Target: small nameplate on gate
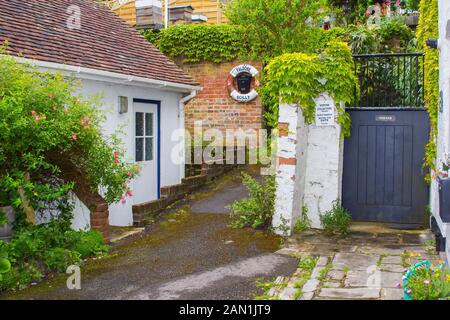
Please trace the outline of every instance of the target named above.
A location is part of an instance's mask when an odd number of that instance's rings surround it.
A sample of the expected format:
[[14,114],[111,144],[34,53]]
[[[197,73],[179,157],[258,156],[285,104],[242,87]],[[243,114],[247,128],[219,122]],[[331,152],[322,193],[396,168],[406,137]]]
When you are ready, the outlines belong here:
[[396,116],[394,115],[377,115],[375,120],[381,122],[395,122],[396,120]]
[[315,118],[316,126],[320,127],[325,126],[334,126],[335,124],[335,109],[334,102],[331,98],[322,96],[320,96],[316,101],[316,107]]

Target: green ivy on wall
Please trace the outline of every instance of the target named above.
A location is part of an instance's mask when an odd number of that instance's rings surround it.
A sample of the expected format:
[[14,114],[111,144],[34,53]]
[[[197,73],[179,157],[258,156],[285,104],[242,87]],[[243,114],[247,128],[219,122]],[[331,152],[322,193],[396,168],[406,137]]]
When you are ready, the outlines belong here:
[[231,25],[220,25],[195,24],[191,25],[179,25],[158,31],[146,31],[143,35],[161,51],[173,59],[179,59],[185,63],[195,63],[203,61],[208,61],[218,63],[226,61],[231,61],[238,58],[246,58],[252,56],[251,47],[248,41],[246,32],[243,27]]
[[439,106],[439,51],[431,48],[426,45],[426,39],[438,39],[439,35],[438,24],[438,0],[422,0],[419,8],[420,14],[417,32],[417,36],[419,48],[425,52],[425,103],[429,114],[431,130],[430,135],[430,140],[426,148],[425,162],[424,165],[432,170],[436,169],[435,164],[437,153],[437,148],[436,143],[438,126],[437,122]]
[[[253,37],[250,37],[247,29],[242,26],[226,24],[222,25],[193,24],[191,25],[176,25],[160,31],[156,31],[150,30],[143,32],[144,37],[150,42],[154,44],[159,50],[171,58],[178,60],[184,63],[195,63],[205,61],[219,63],[237,59],[248,60],[257,60],[267,63],[274,57],[273,53],[266,50],[263,44]],[[346,30],[338,27],[326,31],[322,28],[318,27],[310,27],[300,48],[296,48],[296,50],[289,50],[286,48],[280,48],[282,53],[295,52],[315,53],[323,48],[325,44],[331,41],[336,41],[344,39],[346,35]]]
[[265,85],[261,89],[262,95],[270,101],[270,109],[277,116],[273,117],[277,119],[278,103],[297,104],[302,108],[306,123],[312,123],[315,115],[315,99],[321,92],[327,92],[334,100],[344,103],[338,105],[338,121],[342,126],[342,133],[347,137],[350,133],[350,117],[345,111],[344,105],[353,102],[355,95],[355,87],[358,88],[358,80],[354,72],[354,65],[350,50],[347,44],[342,42],[330,42],[324,50],[319,54],[290,53],[279,56],[273,59],[266,68]]

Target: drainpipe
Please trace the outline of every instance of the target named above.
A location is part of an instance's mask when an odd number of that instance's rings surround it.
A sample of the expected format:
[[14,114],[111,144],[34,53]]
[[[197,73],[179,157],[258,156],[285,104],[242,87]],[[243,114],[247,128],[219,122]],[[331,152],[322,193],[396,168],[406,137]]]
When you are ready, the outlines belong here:
[[[179,104],[179,118],[180,126],[179,126],[182,130],[186,130],[185,129],[185,104],[192,99],[197,95],[197,91],[196,90],[192,90],[190,94],[180,99]],[[184,146],[182,149],[181,155],[182,159],[182,165],[180,165],[180,177],[182,180],[185,176],[185,167],[186,151]],[[185,147],[185,140],[186,136],[184,131],[183,136],[183,144]]]

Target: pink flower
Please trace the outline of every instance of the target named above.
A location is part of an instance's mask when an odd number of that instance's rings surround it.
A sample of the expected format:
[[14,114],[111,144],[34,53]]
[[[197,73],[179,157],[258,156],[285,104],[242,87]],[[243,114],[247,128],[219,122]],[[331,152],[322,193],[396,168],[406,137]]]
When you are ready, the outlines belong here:
[[397,283],[396,286],[397,288],[401,288],[401,284],[399,283]]
[[406,291],[408,292],[406,293],[411,294],[412,292],[412,290],[410,289]]
[[77,134],[72,134],[72,140],[75,141],[78,139]]
[[406,267],[403,271],[403,273],[407,273],[408,271],[408,269]]
[[36,111],[33,110],[31,113],[34,117],[36,115]]
[[123,198],[121,201],[122,204],[126,204],[126,199]]
[[424,283],[428,285],[430,284],[430,281],[429,280],[425,280]]
[[132,192],[130,191],[128,191],[127,194],[128,197],[132,197]]
[[132,172],[128,172],[128,176],[131,177],[133,176],[133,173]]
[[35,116],[35,121],[39,121],[40,120],[39,116]]

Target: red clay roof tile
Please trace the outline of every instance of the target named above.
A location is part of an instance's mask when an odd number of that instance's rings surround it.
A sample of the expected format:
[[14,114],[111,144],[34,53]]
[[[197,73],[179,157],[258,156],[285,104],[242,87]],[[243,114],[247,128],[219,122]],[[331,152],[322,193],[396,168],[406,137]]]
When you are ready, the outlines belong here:
[[[27,58],[56,63],[95,69],[151,79],[172,82],[189,85],[198,85],[190,76],[186,74],[174,63],[106,7],[90,0],[0,0],[0,43],[9,40],[8,52],[15,55],[20,54]],[[67,22],[70,17],[68,8],[74,5],[78,6],[81,11],[80,29],[71,29],[67,27]]]

